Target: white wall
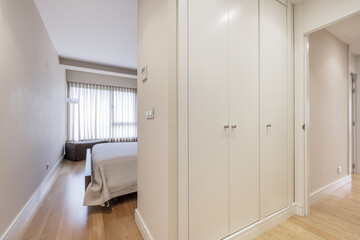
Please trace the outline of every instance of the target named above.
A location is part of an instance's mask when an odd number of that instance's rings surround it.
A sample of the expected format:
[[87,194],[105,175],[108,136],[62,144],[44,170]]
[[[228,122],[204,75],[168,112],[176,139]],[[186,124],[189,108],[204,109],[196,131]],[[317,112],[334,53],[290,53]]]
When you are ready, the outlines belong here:
[[[177,116],[176,49],[176,0],[138,0],[138,60],[139,72],[143,66],[148,65],[148,79],[144,82],[138,79],[138,212],[144,221],[154,239],[159,240],[176,239],[177,235],[177,152],[177,125],[176,120]],[[155,118],[151,120],[145,120],[145,109],[155,107]]]
[[[348,46],[326,30],[320,30],[310,35],[309,42],[310,47],[309,52],[309,83],[310,105],[309,146],[310,168],[310,192],[314,192],[335,181],[347,175],[348,173],[348,151],[349,147],[348,142],[348,52]],[[338,165],[344,169],[340,175],[337,171]]]
[[356,168],[356,173],[360,174],[360,125],[359,127],[360,121],[360,75],[359,77],[360,69],[360,56],[356,56],[356,66],[357,80],[356,106],[356,119],[357,123],[356,128],[356,148],[355,152],[356,156],[355,162]]
[[69,82],[76,82],[83,83],[96,84],[110,86],[114,86],[128,88],[137,88],[137,81],[138,80],[129,78],[114,76],[99,74],[95,73],[78,71],[70,70],[66,70],[66,80]]
[[[58,57],[51,42],[33,1],[9,0],[0,0],[0,123],[0,150],[1,154],[0,181],[1,196],[0,201],[0,236],[3,234],[55,164],[63,156],[63,146],[66,136],[65,72],[58,64]],[[50,168],[46,170],[46,162],[50,162]]]

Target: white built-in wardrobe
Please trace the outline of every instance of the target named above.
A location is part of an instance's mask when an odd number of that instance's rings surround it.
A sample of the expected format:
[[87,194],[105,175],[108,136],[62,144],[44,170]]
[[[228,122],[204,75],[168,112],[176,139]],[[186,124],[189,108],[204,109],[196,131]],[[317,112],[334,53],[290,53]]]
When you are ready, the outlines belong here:
[[188,66],[189,150],[189,240],[222,239],[288,206],[288,105],[287,56],[287,15],[286,5],[276,0],[188,0]]

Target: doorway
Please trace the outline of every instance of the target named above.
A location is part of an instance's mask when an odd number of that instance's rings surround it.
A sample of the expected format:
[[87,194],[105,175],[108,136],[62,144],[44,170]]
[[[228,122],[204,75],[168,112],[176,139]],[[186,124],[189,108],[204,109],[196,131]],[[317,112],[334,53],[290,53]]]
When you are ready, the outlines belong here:
[[310,214],[310,206],[345,185],[351,182],[351,173],[357,173],[357,148],[359,148],[357,138],[357,122],[359,111],[357,111],[358,102],[357,95],[357,75],[360,64],[359,50],[360,42],[355,39],[360,32],[356,27],[360,17],[360,13],[351,17],[318,30],[305,36],[308,50],[306,67],[307,71],[307,121],[308,125],[306,149],[308,169],[307,200],[306,214]]

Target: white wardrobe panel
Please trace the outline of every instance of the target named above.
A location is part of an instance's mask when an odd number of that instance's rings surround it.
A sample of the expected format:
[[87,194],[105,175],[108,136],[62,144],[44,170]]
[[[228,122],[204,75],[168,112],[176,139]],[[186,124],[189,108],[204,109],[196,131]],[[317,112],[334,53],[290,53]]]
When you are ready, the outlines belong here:
[[230,0],[229,5],[230,12],[229,25],[229,110],[230,135],[229,139],[230,179],[230,232],[233,233],[259,220],[260,215],[259,204],[259,114],[259,54],[258,1],[252,0]]
[[228,124],[228,2],[221,0],[190,0],[189,6],[189,114],[189,240],[217,240],[229,235],[229,188],[228,129],[223,127]]
[[287,61],[286,6],[275,0],[260,0],[260,140],[261,149],[260,153],[261,195],[261,213],[262,217],[270,215],[288,206],[287,150],[288,148],[287,140],[288,134],[288,98],[287,91],[288,87],[287,78]]

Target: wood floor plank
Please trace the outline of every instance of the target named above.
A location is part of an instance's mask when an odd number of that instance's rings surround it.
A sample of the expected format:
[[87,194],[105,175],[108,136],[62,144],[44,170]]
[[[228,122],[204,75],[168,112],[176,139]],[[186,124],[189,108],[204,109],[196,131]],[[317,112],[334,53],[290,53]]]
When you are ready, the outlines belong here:
[[[117,203],[108,208],[94,207],[86,207],[82,205],[84,194],[84,162],[75,162],[65,161],[61,164],[59,175],[51,189],[32,218],[27,220],[16,239],[23,240],[57,239],[76,240],[138,240],[142,239],[135,222],[135,210],[137,206],[137,200],[136,193],[119,198]],[[341,188],[312,206],[310,217],[294,216],[255,239],[258,240],[329,240],[360,240],[360,175],[352,175],[352,182]]]
[[360,175],[354,174],[352,177],[352,182],[344,186],[318,202],[311,207],[311,213],[309,217],[294,216],[276,227],[256,238],[256,240],[267,240],[271,239],[275,240],[288,239],[299,239],[297,240],[308,239],[337,240],[360,240]]
[[[341,239],[335,236],[330,234],[322,228],[320,227],[316,227],[312,224],[305,221],[303,221],[297,217],[293,217],[289,219],[289,223],[290,222],[296,225],[300,228],[312,233],[313,234],[322,238],[324,238],[328,240],[341,240]],[[318,224],[320,224],[319,222]]]
[[59,175],[54,184],[32,218],[28,219],[20,230],[16,239],[21,240],[51,240],[55,239],[60,240],[108,240],[140,240],[142,239],[135,222],[135,210],[137,206],[137,199],[136,194],[126,196],[118,198],[118,203],[109,208],[93,207],[89,207],[83,206],[84,188],[84,177],[85,161],[73,162],[65,160],[60,164]]

